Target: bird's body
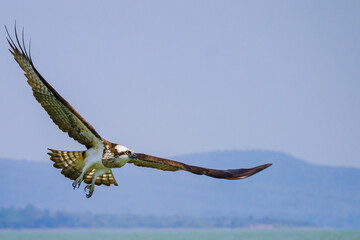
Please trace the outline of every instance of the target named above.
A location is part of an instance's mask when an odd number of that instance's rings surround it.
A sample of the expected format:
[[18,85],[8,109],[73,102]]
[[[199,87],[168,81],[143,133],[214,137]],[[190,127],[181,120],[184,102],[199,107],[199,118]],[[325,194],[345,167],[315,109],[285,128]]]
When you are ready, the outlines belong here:
[[73,185],[74,188],[79,187],[83,181],[88,184],[85,188],[88,192],[87,197],[91,197],[96,185],[118,185],[112,173],[112,168],[119,168],[130,162],[137,166],[154,168],[166,171],[174,171],[183,170],[200,175],[205,175],[216,178],[231,179],[240,179],[248,177],[270,166],[272,164],[266,164],[248,169],[236,169],[220,170],[198,167],[167,159],[157,157],[141,153],[136,153],[131,149],[121,145],[113,143],[102,138],[90,124],[44,79],[36,69],[33,64],[30,53],[27,52],[24,42],[24,34],[22,37],[22,44],[20,43],[15,27],[16,44],[12,39],[6,28],[8,35],[8,41],[11,47],[10,51],[20,66],[24,71],[36,99],[46,111],[57,126],[75,140],[84,145],[88,149],[84,151],[62,151],[49,149],[50,158],[54,163],[54,167],[62,169],[61,173],[66,177],[74,180]]

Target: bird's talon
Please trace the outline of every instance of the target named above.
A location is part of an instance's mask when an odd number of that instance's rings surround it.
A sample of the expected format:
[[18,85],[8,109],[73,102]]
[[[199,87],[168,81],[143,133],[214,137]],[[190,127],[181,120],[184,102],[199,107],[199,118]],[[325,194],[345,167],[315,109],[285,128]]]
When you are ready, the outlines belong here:
[[90,198],[92,195],[94,191],[93,185],[91,184],[89,184],[84,187],[84,191],[87,192],[87,189],[89,191],[86,195],[87,198]]
[[74,190],[77,188],[79,188],[81,184],[81,181],[75,180],[72,184]]

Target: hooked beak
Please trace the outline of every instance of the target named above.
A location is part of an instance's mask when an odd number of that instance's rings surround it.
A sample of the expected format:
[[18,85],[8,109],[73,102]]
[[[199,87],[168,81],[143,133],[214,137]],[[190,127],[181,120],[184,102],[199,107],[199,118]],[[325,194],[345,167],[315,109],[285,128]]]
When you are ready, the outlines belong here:
[[137,154],[133,153],[128,155],[130,157],[128,158],[135,159],[136,159],[136,155]]

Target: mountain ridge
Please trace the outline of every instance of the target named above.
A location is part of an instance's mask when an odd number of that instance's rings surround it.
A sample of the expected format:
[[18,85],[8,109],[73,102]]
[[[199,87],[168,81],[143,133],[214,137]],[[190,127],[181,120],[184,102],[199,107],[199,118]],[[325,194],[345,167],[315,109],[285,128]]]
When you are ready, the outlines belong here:
[[42,209],[48,209],[78,212],[90,211],[96,213],[107,213],[170,216],[171,215],[183,215],[207,217],[219,216],[246,217],[252,216],[257,218],[268,217],[311,222],[321,227],[351,227],[360,228],[360,192],[360,169],[356,168],[315,165],[301,160],[280,152],[250,150],[246,151],[227,151],[180,155],[170,158],[185,163],[212,168],[246,168],[267,163],[274,163],[271,167],[249,178],[237,181],[213,179],[208,177],[195,175],[185,172],[167,172],[133,166],[125,166],[120,169],[115,169],[114,173],[118,183],[119,187],[96,187],[94,195],[91,199],[86,199],[81,187],[77,191],[72,190],[71,181],[63,177],[58,169],[53,168],[51,160],[47,163],[16,160],[0,160],[0,187],[5,197],[0,197],[0,207],[23,207],[30,204]]

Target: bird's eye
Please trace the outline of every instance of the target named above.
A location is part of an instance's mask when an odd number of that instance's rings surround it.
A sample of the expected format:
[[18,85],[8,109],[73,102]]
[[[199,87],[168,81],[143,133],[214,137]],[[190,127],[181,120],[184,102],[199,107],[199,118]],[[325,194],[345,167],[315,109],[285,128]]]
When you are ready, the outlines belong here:
[[124,154],[130,155],[131,153],[132,152],[128,150],[124,152],[126,153]]

